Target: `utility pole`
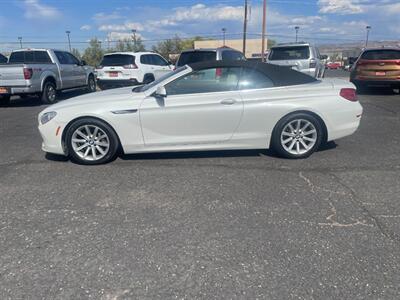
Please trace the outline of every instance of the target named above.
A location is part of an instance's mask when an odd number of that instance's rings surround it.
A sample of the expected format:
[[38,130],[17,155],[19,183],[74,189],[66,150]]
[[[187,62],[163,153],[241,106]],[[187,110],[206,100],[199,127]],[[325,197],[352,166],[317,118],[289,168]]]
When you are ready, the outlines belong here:
[[300,28],[299,26],[295,26],[296,36],[295,41],[297,44],[298,40],[298,32]]
[[225,46],[226,42],[226,35],[225,37],[226,33],[226,28],[222,28],[221,31],[222,29],[223,37],[223,46]]
[[71,52],[72,51],[71,47],[70,34],[71,32],[70,31],[66,31],[67,37],[68,37],[69,51]]
[[22,49],[23,48],[22,41],[22,37],[18,37],[18,39],[20,43],[20,48]]
[[244,13],[244,17],[243,34],[243,53],[246,57],[246,45],[247,29],[247,25],[248,5],[248,0],[245,0]]
[[266,9],[267,3],[266,5],[266,0],[263,0],[263,13],[262,30],[262,43],[261,56],[262,62],[265,62],[265,49],[266,49],[265,45],[266,27]]
[[367,48],[369,39],[369,33],[371,29],[371,26],[367,25],[369,26],[366,26],[366,37],[365,48]]

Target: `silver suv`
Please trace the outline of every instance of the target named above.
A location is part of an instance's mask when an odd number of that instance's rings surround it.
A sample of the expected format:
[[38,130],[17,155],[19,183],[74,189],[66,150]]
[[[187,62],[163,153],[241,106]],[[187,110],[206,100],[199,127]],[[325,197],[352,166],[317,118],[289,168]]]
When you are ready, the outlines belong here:
[[176,63],[176,67],[185,66],[183,65],[199,62],[208,61],[231,60],[247,60],[241,51],[236,50],[229,47],[224,46],[219,48],[210,48],[196,49],[186,50],[181,53],[177,62]]
[[271,48],[268,56],[267,63],[274,64],[282,66],[286,66],[293,69],[307,74],[316,78],[320,78],[324,77],[325,70],[325,66],[322,60],[322,58],[317,48],[313,46],[308,43],[295,43],[291,44],[280,44]]

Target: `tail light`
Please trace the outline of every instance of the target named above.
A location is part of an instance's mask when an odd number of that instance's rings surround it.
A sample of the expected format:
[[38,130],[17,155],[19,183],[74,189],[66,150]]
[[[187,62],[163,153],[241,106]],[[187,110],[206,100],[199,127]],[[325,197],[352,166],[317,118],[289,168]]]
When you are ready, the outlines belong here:
[[136,64],[130,64],[128,65],[124,65],[123,68],[126,69],[137,69],[138,68]]
[[33,74],[33,70],[30,68],[25,68],[23,69],[24,79],[27,80],[28,80],[32,78]]
[[216,71],[216,77],[221,77],[222,75],[222,68],[217,68]]
[[316,66],[316,60],[315,59],[311,59],[310,61],[309,68],[315,68]]
[[340,91],[340,96],[345,99],[356,103],[357,99],[356,89],[350,88],[342,88]]

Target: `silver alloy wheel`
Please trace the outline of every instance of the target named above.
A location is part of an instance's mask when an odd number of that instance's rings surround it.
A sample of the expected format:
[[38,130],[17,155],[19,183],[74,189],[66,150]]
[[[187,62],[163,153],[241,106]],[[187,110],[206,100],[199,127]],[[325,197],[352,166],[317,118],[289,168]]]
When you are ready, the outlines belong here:
[[281,143],[284,149],[291,154],[296,155],[302,155],[306,153],[312,149],[317,142],[318,134],[316,129],[314,125],[310,121],[303,119],[298,119],[288,122],[282,131],[281,136]]
[[54,102],[56,98],[56,91],[54,87],[52,86],[54,85],[48,85],[46,90],[47,96],[47,98],[51,101],[49,102]]
[[96,83],[94,79],[95,78],[90,77],[92,78],[89,78],[89,85],[90,91],[94,92],[95,90],[96,92]]
[[100,127],[93,125],[83,125],[75,130],[72,136],[71,141],[72,147],[75,153],[81,158],[88,161],[96,161],[101,159],[108,153],[110,146],[110,141],[108,136]]

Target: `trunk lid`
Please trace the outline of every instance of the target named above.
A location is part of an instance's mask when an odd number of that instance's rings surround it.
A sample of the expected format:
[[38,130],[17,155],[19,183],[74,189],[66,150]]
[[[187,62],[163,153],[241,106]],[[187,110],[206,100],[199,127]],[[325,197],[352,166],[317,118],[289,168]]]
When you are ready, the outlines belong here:
[[5,64],[7,65],[0,65],[0,87],[15,86],[24,86],[26,83],[23,70],[25,66],[24,64],[19,64],[15,65],[9,64]]

